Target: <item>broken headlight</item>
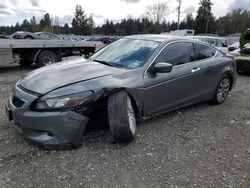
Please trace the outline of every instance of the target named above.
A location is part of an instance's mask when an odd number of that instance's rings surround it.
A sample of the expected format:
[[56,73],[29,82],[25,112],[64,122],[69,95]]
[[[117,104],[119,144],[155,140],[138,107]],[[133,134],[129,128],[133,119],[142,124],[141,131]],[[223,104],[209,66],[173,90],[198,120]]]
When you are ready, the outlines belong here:
[[35,105],[34,106],[35,110],[49,110],[60,109],[71,108],[76,106],[84,102],[93,92],[89,91],[81,93],[80,93],[64,96],[62,96],[54,98],[42,98],[36,101]]

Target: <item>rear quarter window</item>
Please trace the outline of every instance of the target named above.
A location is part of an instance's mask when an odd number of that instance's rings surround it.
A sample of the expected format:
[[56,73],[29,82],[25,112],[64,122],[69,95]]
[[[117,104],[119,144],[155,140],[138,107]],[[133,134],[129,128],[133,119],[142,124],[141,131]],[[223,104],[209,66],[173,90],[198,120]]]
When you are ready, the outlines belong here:
[[197,43],[194,44],[195,48],[195,52],[196,60],[200,60],[209,58],[213,57],[216,53],[216,50],[205,45]]

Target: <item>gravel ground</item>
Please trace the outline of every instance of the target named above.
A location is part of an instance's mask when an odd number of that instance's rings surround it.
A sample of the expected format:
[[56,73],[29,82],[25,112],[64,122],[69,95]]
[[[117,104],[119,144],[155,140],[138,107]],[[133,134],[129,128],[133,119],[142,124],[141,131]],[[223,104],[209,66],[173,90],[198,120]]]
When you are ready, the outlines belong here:
[[237,84],[223,105],[215,106],[204,103],[162,115],[153,119],[141,122],[138,126],[138,136],[135,141],[127,145],[111,144],[109,129],[96,128],[85,134],[83,146],[76,150],[58,151],[49,151],[41,149],[27,142],[10,126],[5,115],[4,104],[8,98],[12,87],[17,80],[34,68],[23,68],[19,66],[9,66],[0,68],[0,168],[0,187],[71,187],[198,187],[250,187],[250,85],[250,75],[239,75]]

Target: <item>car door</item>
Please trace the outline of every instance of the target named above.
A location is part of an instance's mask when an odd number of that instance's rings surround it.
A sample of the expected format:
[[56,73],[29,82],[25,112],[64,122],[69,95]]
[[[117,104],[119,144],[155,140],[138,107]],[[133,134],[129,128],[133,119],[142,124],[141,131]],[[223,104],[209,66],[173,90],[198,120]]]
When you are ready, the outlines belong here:
[[220,66],[224,60],[225,59],[218,57],[220,56],[217,51],[213,48],[203,44],[198,43],[194,43],[196,60],[200,63],[201,67],[201,72],[203,76],[200,78],[199,97],[199,101],[201,101],[209,99],[213,96],[215,89],[220,78],[223,67]]
[[200,70],[200,63],[195,61],[194,47],[192,42],[173,42],[175,43],[168,44],[159,54],[154,61],[151,66],[154,66],[156,63],[161,62],[171,63],[173,66],[172,71],[168,73],[159,73],[153,74],[148,70],[144,75],[144,97],[143,106],[144,116],[149,116],[157,114],[191,104],[198,98],[199,81],[199,77],[201,77]]

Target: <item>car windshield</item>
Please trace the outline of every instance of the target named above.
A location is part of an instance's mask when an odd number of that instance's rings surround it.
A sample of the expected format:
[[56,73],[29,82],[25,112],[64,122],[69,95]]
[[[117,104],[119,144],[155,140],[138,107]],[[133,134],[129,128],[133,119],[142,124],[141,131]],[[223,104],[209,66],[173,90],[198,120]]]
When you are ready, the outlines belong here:
[[112,66],[116,67],[120,67],[130,69],[134,69],[143,66],[148,59],[152,54],[160,43],[155,41],[151,41],[135,39],[128,39],[124,38],[117,41],[111,44],[94,54],[90,57],[90,60],[106,64]]

